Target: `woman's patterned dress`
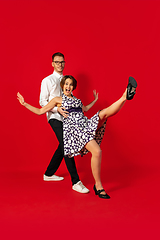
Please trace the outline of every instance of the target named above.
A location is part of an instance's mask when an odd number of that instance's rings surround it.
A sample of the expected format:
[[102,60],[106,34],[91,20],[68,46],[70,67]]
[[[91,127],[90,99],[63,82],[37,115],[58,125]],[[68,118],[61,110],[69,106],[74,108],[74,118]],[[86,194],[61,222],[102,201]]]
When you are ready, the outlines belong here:
[[106,120],[104,123],[97,131],[97,129],[99,121],[99,115],[98,117],[99,112],[97,112],[94,116],[89,119],[85,116],[84,115],[82,111],[82,103],[80,99],[78,99],[72,95],[74,99],[68,97],[62,93],[62,107],[64,107],[69,113],[68,117],[67,118],[63,118],[63,131],[64,151],[64,155],[71,157],[81,154],[81,156],[82,156],[87,153],[88,153],[88,151],[85,147],[86,144],[90,141],[94,139],[95,139],[99,146],[101,142],[104,134],[106,125]]

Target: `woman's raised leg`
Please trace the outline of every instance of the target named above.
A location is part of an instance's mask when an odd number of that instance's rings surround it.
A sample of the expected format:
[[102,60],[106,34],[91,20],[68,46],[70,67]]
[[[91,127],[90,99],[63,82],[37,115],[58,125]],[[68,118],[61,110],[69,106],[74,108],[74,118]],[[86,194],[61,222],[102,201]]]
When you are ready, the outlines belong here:
[[119,111],[123,106],[126,101],[126,99],[127,89],[126,89],[121,98],[108,107],[104,109],[99,112],[99,116],[101,121],[100,122],[114,115],[119,112]]

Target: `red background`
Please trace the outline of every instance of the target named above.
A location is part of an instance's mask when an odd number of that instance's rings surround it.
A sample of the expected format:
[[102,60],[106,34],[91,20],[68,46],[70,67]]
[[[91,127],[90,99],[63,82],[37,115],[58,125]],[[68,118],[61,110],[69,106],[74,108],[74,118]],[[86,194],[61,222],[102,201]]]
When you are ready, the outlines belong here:
[[[47,239],[51,238],[90,239],[106,238],[115,239],[159,239],[159,233],[158,229],[160,212],[159,201],[160,166],[159,157],[159,136],[160,132],[159,123],[159,77],[160,35],[159,31],[160,17],[160,2],[154,0],[144,1],[140,0],[116,1],[89,0],[81,1],[44,0],[20,1],[0,0],[0,40],[1,56],[0,60],[1,72],[1,155],[0,168],[1,196],[1,233],[2,239]],[[76,162],[81,181],[92,191],[86,195],[77,193],[71,190],[70,179],[64,161],[56,174],[66,177],[64,181],[57,183],[47,183],[42,181],[42,176],[57,145],[57,141],[47,121],[45,116],[36,116],[20,106],[16,99],[16,94],[19,90],[30,104],[38,106],[41,79],[52,73],[51,58],[52,54],[58,51],[64,53],[66,61],[64,74],[71,74],[77,78],[78,86],[74,93],[79,98],[86,104],[93,100],[92,90],[96,89],[99,93],[99,100],[86,116],[91,116],[98,110],[109,105],[120,97],[127,85],[128,77],[133,76],[138,82],[137,93],[133,101],[128,101],[119,114],[108,120],[106,132],[102,144],[102,177],[103,185],[111,199],[107,201],[100,199],[94,195],[92,188],[94,183],[90,167],[90,154],[82,158],[76,156]]]

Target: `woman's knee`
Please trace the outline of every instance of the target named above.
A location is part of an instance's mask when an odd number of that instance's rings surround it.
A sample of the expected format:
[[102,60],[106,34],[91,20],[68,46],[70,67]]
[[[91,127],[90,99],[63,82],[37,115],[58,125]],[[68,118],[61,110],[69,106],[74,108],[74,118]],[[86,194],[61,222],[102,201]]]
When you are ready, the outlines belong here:
[[99,115],[100,121],[105,121],[103,120],[107,119],[108,115],[107,114],[107,108],[102,110],[99,112]]
[[95,140],[93,140],[89,142],[86,144],[86,149],[91,152],[92,156],[100,157],[102,152],[100,147]]

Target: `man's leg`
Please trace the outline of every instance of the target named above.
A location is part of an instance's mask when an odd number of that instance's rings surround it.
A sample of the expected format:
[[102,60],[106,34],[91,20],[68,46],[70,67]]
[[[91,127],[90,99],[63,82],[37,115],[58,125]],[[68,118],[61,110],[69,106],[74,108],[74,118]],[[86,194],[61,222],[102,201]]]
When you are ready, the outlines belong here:
[[57,170],[58,169],[63,158],[63,155],[59,153],[61,153],[61,148],[60,143],[52,158],[49,164],[45,173],[46,176],[52,176]]
[[72,182],[72,186],[73,185],[80,181],[77,171],[74,159],[73,157],[71,158],[69,158],[65,156],[64,158],[65,160],[66,165],[71,177]]
[[[54,155],[53,156],[51,161],[47,169],[48,170],[47,173],[51,173],[54,174],[58,168],[63,158],[63,156],[65,160],[66,165],[69,172],[71,176],[72,184],[74,184],[78,182],[79,180],[80,182],[79,177],[77,172],[75,163],[74,158],[73,158],[64,157],[64,150],[63,143],[63,123],[60,121],[55,119],[51,119],[50,118],[49,123],[54,131],[59,142],[59,145]],[[48,169],[49,167],[49,171]]]
[[58,162],[57,166],[59,167],[63,157],[65,160],[66,165],[71,177],[72,185],[73,185],[72,189],[79,192],[84,193],[90,192],[89,191],[82,183],[79,178],[76,167],[75,163],[74,158],[73,158],[64,157],[64,146],[63,141],[63,124],[62,122],[55,119],[51,119],[50,121],[49,119],[49,124],[50,124],[53,130],[54,131],[59,142],[59,146],[57,150],[55,151],[57,152],[58,149],[61,150],[61,155],[60,152],[56,153],[56,157],[56,158],[52,158],[54,163],[54,171],[53,175],[55,173],[55,169],[58,170],[55,167],[55,159],[56,161],[58,156],[60,156],[61,157],[61,160],[58,160]]
[[[59,143],[58,147],[55,152],[49,164],[45,173],[45,176],[49,176],[47,177],[53,176],[55,172],[56,172],[60,165],[63,158],[63,154],[60,143]],[[61,131],[61,125],[58,123],[56,122],[60,122],[59,121],[55,119],[51,119],[49,122],[49,123],[51,126],[57,137],[58,140],[59,131],[60,133]],[[62,178],[58,179],[56,180],[62,180]]]

